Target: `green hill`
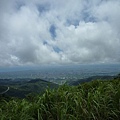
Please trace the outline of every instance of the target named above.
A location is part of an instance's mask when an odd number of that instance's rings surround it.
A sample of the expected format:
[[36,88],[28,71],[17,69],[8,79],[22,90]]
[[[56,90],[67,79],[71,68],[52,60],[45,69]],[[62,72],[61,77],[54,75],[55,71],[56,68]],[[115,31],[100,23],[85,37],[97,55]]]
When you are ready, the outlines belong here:
[[8,82],[6,86],[1,86],[0,89],[6,89],[4,88],[8,87],[10,88],[8,92],[4,94],[7,96],[14,97],[24,98],[29,94],[33,94],[31,93],[35,94],[40,93],[42,94],[45,90],[45,89],[49,88],[54,89],[52,88],[57,88],[58,86],[57,84],[50,82],[40,79],[31,79],[33,80],[26,81],[22,82],[24,81],[20,82],[22,81],[12,82],[9,84]]
[[110,80],[115,78],[117,76],[91,76],[91,77],[80,79],[76,81],[69,81],[68,85],[69,84],[70,85],[74,85],[74,86],[78,85],[82,83],[89,82],[93,80]]
[[[96,80],[78,85],[79,86],[71,86],[63,85],[61,86],[57,89],[47,89],[43,95],[30,96],[25,99],[20,100],[15,98],[7,101],[2,98],[0,101],[0,119],[3,120],[55,120],[119,120],[120,114],[120,78],[115,78],[117,79],[109,80]],[[31,81],[29,85],[31,88]]]

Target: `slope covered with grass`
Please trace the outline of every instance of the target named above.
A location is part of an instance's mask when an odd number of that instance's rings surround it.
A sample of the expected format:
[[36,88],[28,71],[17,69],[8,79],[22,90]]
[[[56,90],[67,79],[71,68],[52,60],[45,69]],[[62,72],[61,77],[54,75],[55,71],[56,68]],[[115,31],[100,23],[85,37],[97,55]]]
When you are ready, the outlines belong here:
[[106,81],[100,81],[96,80],[88,83],[84,83],[80,85],[76,86],[70,86],[64,85],[59,87],[58,89],[54,90],[47,89],[45,93],[41,96],[39,95],[35,97],[29,96],[25,99],[19,100],[21,99],[12,99],[7,101],[1,98],[0,105],[0,119],[3,120],[119,120],[120,112],[120,80],[118,77],[117,79]]

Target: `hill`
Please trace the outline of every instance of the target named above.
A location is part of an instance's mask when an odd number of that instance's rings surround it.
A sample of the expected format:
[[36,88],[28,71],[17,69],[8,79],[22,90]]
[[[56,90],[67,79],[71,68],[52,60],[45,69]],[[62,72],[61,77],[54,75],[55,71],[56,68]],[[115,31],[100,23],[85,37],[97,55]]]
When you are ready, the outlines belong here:
[[78,85],[82,83],[89,82],[93,80],[110,80],[115,78],[117,76],[91,76],[91,77],[80,79],[76,80],[78,81],[72,81],[67,83],[70,85],[74,85],[74,86]]
[[[8,119],[15,120],[21,119],[19,120],[29,120],[27,119],[34,120],[119,120],[120,112],[120,78],[115,78],[117,79],[109,80],[96,80],[89,82],[80,84],[76,86],[71,86],[63,85],[61,86],[57,89],[52,89],[54,90],[47,89],[43,95],[38,95],[24,99],[19,100],[14,98],[11,100],[5,101],[7,100],[1,99],[0,102],[0,119],[4,120]],[[33,82],[32,80],[30,83]]]
[[1,94],[3,90],[4,92],[6,88],[9,87],[9,91],[6,91],[8,92],[4,94],[7,96],[16,97],[23,98],[27,96],[29,94],[35,94],[40,93],[38,94],[42,93],[41,94],[45,91],[45,89],[49,88],[54,89],[52,88],[57,88],[58,86],[57,84],[50,82],[40,79],[30,79],[32,80],[23,81],[9,80],[9,82],[6,82],[6,80],[3,82],[1,83],[4,84],[0,86],[0,88]]

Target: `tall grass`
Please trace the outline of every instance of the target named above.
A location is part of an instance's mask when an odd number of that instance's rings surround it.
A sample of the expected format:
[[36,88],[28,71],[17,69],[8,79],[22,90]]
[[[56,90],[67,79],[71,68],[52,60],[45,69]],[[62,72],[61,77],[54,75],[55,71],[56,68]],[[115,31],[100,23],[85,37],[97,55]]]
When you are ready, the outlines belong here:
[[2,100],[0,102],[0,119],[3,120],[119,120],[120,114],[120,81],[118,78],[117,80],[105,81],[98,81],[100,80],[93,81],[89,83],[85,83],[75,87],[71,86],[64,85],[55,90],[53,90],[47,89],[45,93],[41,96],[39,96],[39,95],[28,100],[26,99],[18,100],[20,99],[14,99],[7,102],[8,101]]

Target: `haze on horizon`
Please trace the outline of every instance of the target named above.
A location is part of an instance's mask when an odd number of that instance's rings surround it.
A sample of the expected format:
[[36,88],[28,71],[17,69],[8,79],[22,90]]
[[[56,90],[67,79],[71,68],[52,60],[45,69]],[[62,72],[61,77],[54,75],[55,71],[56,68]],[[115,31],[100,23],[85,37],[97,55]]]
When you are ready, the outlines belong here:
[[0,0],[0,61],[0,67],[15,66],[43,65],[50,64],[66,65],[67,64],[91,64],[95,63],[99,64],[103,63],[108,64],[120,63],[120,0]]

